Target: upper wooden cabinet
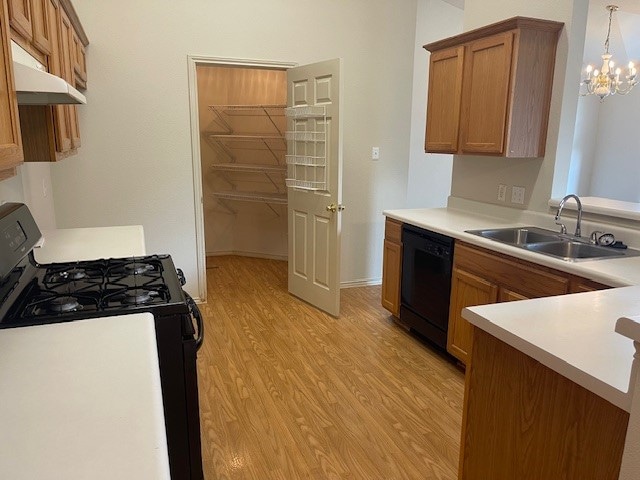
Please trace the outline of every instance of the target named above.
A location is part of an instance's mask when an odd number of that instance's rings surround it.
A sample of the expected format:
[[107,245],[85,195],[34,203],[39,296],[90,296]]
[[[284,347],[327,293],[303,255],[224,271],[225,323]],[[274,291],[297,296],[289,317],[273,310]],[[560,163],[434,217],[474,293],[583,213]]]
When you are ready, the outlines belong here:
[[74,74],[74,80],[77,88],[86,88],[87,75],[86,66],[86,52],[85,47],[75,29],[74,29],[72,33],[71,55]]
[[9,16],[6,1],[0,5],[0,50],[2,57],[0,64],[0,180],[15,175],[15,167],[23,162],[23,154],[18,114],[17,99],[13,77],[13,67],[10,47]]
[[520,17],[511,19],[423,46],[431,53],[429,79],[425,151],[437,153],[478,154],[511,157],[540,157],[544,154],[558,34],[563,27],[563,23]]
[[51,34],[48,16],[49,14],[47,6],[48,0],[8,0],[11,30],[11,38],[34,57],[43,64],[47,64],[47,57],[51,52]]
[[10,25],[16,32],[26,40],[31,41],[33,37],[31,7],[31,0],[8,0],[8,6]]
[[429,87],[427,111],[427,119],[433,118],[438,121],[427,121],[426,128],[426,135],[427,141],[426,150],[432,152],[452,152],[457,150],[462,90],[462,80],[464,52],[464,47],[455,47],[435,52],[431,55],[429,75]]
[[[57,161],[76,153],[81,144],[77,105],[55,105],[53,106],[19,106],[20,123],[25,140],[24,149],[24,161],[43,162]],[[86,65],[84,59],[85,45],[89,43],[77,21],[77,17],[68,0],[44,0],[49,28],[51,49],[48,58],[49,72],[64,79],[69,83],[78,87],[86,87],[86,69],[84,73],[84,80],[80,80],[77,71],[77,53],[79,48],[76,43],[82,47],[82,68]]]

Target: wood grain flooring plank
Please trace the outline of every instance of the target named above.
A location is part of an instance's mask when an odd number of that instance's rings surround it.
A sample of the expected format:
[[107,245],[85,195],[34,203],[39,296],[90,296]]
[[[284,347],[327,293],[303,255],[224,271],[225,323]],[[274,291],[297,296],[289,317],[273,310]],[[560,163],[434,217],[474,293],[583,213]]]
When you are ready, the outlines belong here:
[[209,297],[201,307],[207,332],[198,360],[203,456],[206,479],[425,479],[454,480],[457,476],[464,376],[455,366],[396,324],[379,305],[380,286],[342,289],[341,316],[335,319],[287,293],[287,262],[230,256],[209,258],[207,273]]

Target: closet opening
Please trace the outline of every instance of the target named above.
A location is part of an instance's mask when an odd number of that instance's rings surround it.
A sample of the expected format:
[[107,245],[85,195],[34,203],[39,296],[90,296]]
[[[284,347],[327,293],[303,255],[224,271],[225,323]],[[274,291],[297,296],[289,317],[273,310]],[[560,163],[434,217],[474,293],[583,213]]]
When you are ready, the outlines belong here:
[[204,227],[204,245],[207,268],[216,268],[216,261],[230,261],[219,257],[235,256],[287,261],[287,190],[285,182],[287,174],[286,160],[287,148],[285,133],[287,126],[285,111],[287,100],[287,68],[239,65],[197,64],[196,69]]

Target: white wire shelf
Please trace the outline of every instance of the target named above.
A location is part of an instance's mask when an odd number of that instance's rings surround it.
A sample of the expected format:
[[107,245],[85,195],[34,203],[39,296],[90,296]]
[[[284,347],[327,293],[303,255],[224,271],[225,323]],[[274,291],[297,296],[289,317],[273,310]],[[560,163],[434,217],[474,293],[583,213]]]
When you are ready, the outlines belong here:
[[280,163],[282,158],[282,154],[286,152],[287,148],[284,136],[278,134],[258,135],[224,134],[209,132],[201,132],[205,140],[208,144],[222,152],[231,160],[235,161],[238,156],[242,156],[244,151],[264,151],[266,155],[273,158],[276,163]]
[[326,135],[324,131],[287,131],[285,135],[286,140],[292,141],[321,142],[325,142]]
[[292,179],[287,179],[285,180],[287,187],[297,188],[305,190],[310,190],[317,191],[326,190],[326,181],[311,181]]
[[210,166],[211,170],[227,172],[258,173],[284,173],[286,170],[286,166],[282,165],[267,165],[245,164],[232,163],[228,164],[214,164]]
[[271,204],[287,204],[287,194],[275,193],[253,192],[221,191],[210,193],[213,197],[224,200],[228,200],[252,202],[259,202]]
[[208,108],[214,112],[219,112],[227,114],[246,115],[262,115],[283,116],[286,106],[281,104],[264,105],[260,104],[261,105],[210,105]]
[[276,132],[282,135],[282,130],[284,126],[284,120],[276,121],[276,118],[286,116],[284,112],[286,105],[210,105],[209,108],[213,114],[213,121],[216,127],[216,132],[231,134],[249,130],[266,131]]
[[314,166],[326,166],[326,158],[318,156],[292,155],[286,155],[286,163],[289,165]]
[[227,134],[215,132],[206,132],[206,131],[202,133],[212,139],[227,140],[234,140],[252,142],[270,140],[278,140],[282,141],[286,138],[284,136],[277,134]]
[[326,116],[326,106],[300,106],[298,107],[288,107],[285,111],[285,115],[290,118],[318,118]]

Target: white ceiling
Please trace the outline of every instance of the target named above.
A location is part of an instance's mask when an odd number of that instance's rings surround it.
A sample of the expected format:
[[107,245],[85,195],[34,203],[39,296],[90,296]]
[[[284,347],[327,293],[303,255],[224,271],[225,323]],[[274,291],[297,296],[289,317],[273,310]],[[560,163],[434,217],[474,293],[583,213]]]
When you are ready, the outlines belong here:
[[611,30],[610,50],[617,65],[624,65],[631,60],[640,64],[640,0],[590,0],[585,41],[584,62],[596,65],[599,69],[601,61],[600,57],[604,50],[604,42],[606,37],[609,11],[605,8],[612,3],[619,6],[619,10],[614,12]]

